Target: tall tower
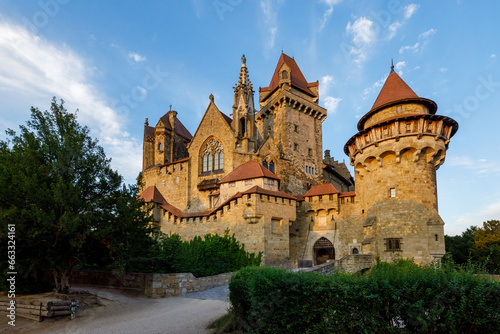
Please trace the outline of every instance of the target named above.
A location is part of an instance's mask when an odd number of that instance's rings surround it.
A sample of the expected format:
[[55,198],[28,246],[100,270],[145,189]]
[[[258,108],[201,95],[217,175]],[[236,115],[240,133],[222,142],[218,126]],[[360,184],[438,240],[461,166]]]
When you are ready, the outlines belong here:
[[259,101],[261,109],[257,116],[257,125],[265,140],[271,139],[280,151],[280,156],[276,166],[276,171],[281,180],[281,189],[293,195],[300,195],[305,193],[311,185],[319,184],[322,177],[322,122],[326,119],[327,110],[318,105],[319,94],[318,89],[318,81],[309,83],[305,78],[294,59],[282,53],[279,60],[269,86],[259,88]]
[[436,177],[436,171],[444,161],[450,139],[458,129],[458,125],[452,118],[436,115],[437,106],[434,101],[420,97],[401,79],[392,66],[390,74],[370,111],[362,117],[358,123],[359,132],[346,143],[344,150],[355,169],[356,189],[356,199],[358,207],[364,217],[364,230],[363,253],[377,255],[388,262],[396,255],[406,258],[412,258],[418,263],[427,263],[444,255],[444,224],[438,213]]
[[234,100],[232,116],[233,116],[232,125],[237,137],[237,148],[245,152],[249,152],[253,153],[255,149],[257,137],[255,122],[254,93],[251,81],[250,81],[246,64],[246,58],[244,54],[241,59],[242,63],[240,70],[238,83],[234,87]]

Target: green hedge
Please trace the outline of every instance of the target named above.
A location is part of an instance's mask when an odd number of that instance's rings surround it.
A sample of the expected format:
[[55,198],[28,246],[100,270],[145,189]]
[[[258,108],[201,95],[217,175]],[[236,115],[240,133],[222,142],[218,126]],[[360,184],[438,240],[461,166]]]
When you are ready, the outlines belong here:
[[295,273],[277,268],[261,267],[245,268],[234,275],[230,283],[230,298],[237,323],[245,332],[253,333],[498,333],[500,326],[500,284],[487,278],[469,273],[430,267],[421,267],[411,264],[407,261],[401,261],[397,264],[378,264],[368,276],[357,276],[341,273],[326,276],[313,273]]
[[180,236],[176,234],[170,235],[164,235],[149,249],[142,256],[129,259],[125,271],[132,272],[155,273],[176,273],[189,272],[198,277],[216,275],[221,273],[232,272],[248,266],[256,266],[260,265],[261,259],[261,254],[248,253],[235,237],[227,231],[223,236],[208,234],[202,238],[198,236],[189,241],[182,241]]

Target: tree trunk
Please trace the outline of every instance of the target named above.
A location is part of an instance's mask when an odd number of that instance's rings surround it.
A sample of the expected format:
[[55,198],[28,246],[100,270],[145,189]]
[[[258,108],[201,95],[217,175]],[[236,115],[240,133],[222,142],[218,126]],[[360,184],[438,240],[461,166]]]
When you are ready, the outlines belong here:
[[53,269],[54,282],[56,287],[56,292],[63,293],[67,292],[69,288],[69,279],[73,268],[69,268],[64,270]]

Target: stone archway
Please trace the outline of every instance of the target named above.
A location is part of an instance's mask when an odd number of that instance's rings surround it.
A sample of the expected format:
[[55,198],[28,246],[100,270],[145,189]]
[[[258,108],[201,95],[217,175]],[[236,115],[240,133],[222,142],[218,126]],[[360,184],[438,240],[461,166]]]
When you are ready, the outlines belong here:
[[323,237],[316,241],[316,242],[313,247],[313,254],[315,265],[317,265],[325,263],[329,260],[331,260],[335,259],[335,251],[332,243],[327,239]]

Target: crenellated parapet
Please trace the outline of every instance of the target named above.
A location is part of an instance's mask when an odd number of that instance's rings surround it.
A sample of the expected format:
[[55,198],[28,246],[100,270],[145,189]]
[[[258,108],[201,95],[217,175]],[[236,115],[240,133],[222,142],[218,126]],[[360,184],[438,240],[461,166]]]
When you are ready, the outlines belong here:
[[392,117],[379,122],[359,132],[348,140],[344,148],[345,153],[350,157],[350,163],[354,166],[360,163],[366,166],[366,161],[373,157],[379,162],[380,167],[383,167],[382,157],[388,154],[394,154],[396,163],[401,162],[402,153],[409,150],[413,152],[414,162],[418,162],[421,158],[425,158],[426,162],[433,164],[437,169],[444,161],[445,155],[450,139],[457,131],[458,125],[454,120],[449,117],[429,114],[408,114]]
[[281,109],[286,108],[292,109],[309,116],[322,122],[326,119],[327,115],[327,110],[312,102],[307,100],[301,96],[288,94],[282,93],[284,94],[278,94],[272,98],[266,106],[262,108],[257,115],[257,119],[263,119],[272,116],[276,111]]

